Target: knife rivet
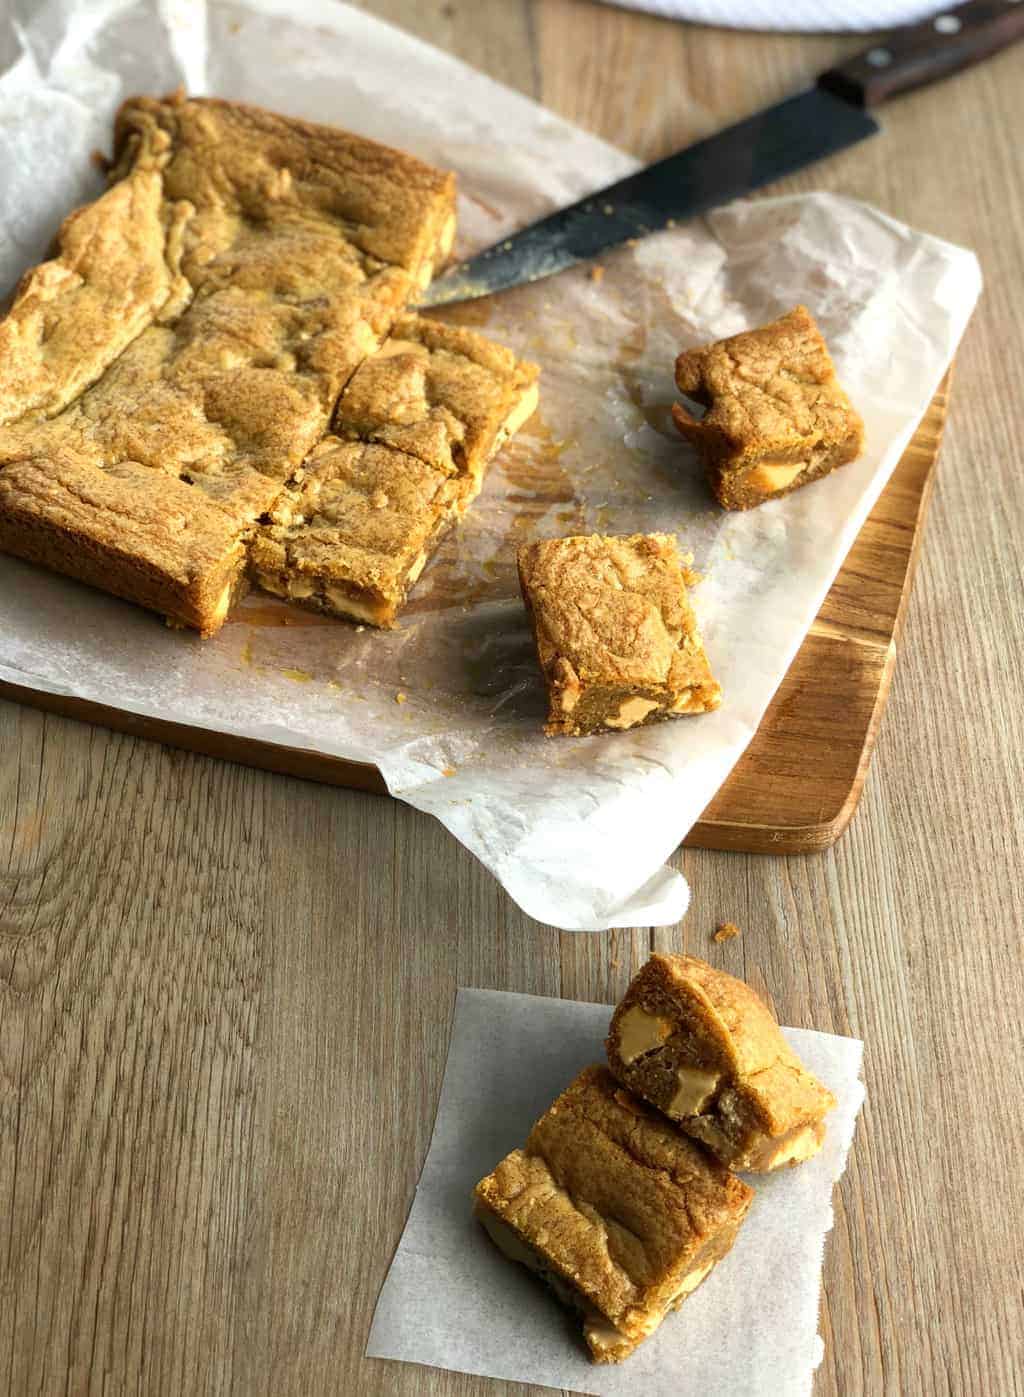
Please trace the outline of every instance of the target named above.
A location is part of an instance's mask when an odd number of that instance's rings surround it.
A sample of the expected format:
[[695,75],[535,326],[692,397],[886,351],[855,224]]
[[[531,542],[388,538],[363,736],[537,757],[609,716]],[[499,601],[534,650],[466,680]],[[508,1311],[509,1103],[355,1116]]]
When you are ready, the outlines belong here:
[[866,56],[866,60],[869,65],[876,68],[880,68],[888,66],[892,61],[893,55],[888,49],[882,48],[874,48],[869,51]]
[[952,14],[945,14],[937,17],[933,22],[933,26],[936,31],[943,34],[953,34],[959,32],[962,27],[962,22],[959,18]]

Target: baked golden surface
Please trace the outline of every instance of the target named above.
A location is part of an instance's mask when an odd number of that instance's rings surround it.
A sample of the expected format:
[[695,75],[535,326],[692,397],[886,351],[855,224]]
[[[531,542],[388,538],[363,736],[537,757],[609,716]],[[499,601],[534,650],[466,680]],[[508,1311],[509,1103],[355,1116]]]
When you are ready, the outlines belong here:
[[762,1172],[806,1159],[818,1151],[824,1136],[824,1116],[836,1105],[834,1097],[803,1064],[786,1041],[771,1011],[747,984],[691,956],[656,953],[636,975],[615,1012],[606,1045],[610,1067],[618,1080],[677,1122],[731,1168]]
[[729,1249],[754,1196],[750,1188],[619,1086],[605,1067],[586,1068],[533,1127],[524,1149],[511,1152],[475,1189],[477,1214],[498,1246],[548,1279],[562,1300],[582,1311],[586,1341],[596,1361],[620,1361],[657,1328],[667,1312],[681,1304]]
[[548,734],[582,735],[603,730],[621,730],[664,718],[707,711],[720,705],[721,689],[713,678],[686,589],[695,576],[683,568],[673,535],[659,534],[620,536],[587,535],[542,541],[520,549],[518,559],[522,594],[533,623],[540,663],[549,690]]
[[[126,514],[154,516],[170,494],[179,512],[207,519],[209,498],[253,470],[278,488],[252,487],[269,505],[325,434],[340,392],[360,363],[379,346],[401,308],[449,249],[454,226],[454,179],[400,153],[346,133],[221,101],[135,98],[116,117],[114,187],[64,224],[58,258],[26,277],[0,332],[0,344],[13,348],[0,367],[0,531],[4,549],[103,586],[97,555],[124,562],[135,532],[118,529],[115,493],[124,481]],[[257,516],[235,511],[230,538],[219,528],[204,529],[201,549],[187,530],[169,531],[109,588],[209,635],[223,622],[224,575],[230,573],[232,595],[241,589],[247,539]],[[71,477],[104,495],[104,509],[75,505]],[[184,576],[191,577],[188,602],[178,595]],[[131,594],[136,571],[151,583]],[[181,503],[190,488],[199,491],[191,509]]]
[[287,491],[251,546],[253,576],[260,587],[306,606],[382,627],[393,627],[398,612],[442,536],[480,492],[485,466],[512,432],[531,414],[537,400],[537,365],[518,360],[513,352],[471,331],[405,315],[386,344],[356,371],[341,397],[333,420],[337,437],[325,441],[296,489]]
[[707,410],[700,419],[679,403],[672,407],[678,431],[698,449],[704,463],[710,485],[722,507],[743,510],[803,486],[857,457],[863,446],[863,425],[839,383],[825,342],[807,308],[800,306],[769,325],[678,355],[675,378],[680,391]]

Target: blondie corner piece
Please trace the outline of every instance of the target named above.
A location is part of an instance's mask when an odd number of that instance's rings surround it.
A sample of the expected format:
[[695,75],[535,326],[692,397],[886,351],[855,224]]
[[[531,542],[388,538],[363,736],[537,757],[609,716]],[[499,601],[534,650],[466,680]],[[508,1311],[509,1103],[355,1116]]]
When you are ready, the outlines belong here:
[[676,381],[680,391],[707,411],[699,418],[680,403],[672,407],[678,432],[696,447],[704,463],[710,487],[721,505],[730,510],[747,509],[806,485],[859,456],[863,445],[863,424],[838,382],[825,341],[807,308],[799,306],[773,323],[679,355],[676,362]]
[[403,603],[444,534],[462,515],[479,492],[487,463],[531,414],[536,405],[538,368],[475,333],[410,315],[400,320],[391,339],[356,371],[341,398],[334,418],[337,437],[328,439],[308,463],[302,483],[285,494],[252,545],[253,578],[259,587],[304,606],[384,628],[393,627]]
[[665,718],[708,711],[719,706],[722,691],[712,675],[686,590],[694,575],[684,570],[672,534],[621,536],[579,536],[537,542],[520,549],[518,557],[521,590],[534,627],[539,660],[549,691],[548,735],[585,735],[608,730],[624,730]]
[[616,1362],[628,1356],[705,1278],[730,1249],[754,1196],[750,1188],[619,1086],[605,1067],[586,1067],[534,1126],[524,1149],[512,1151],[475,1189],[475,1213],[493,1241],[509,1258],[526,1266],[547,1281],[561,1301],[582,1314],[585,1340],[596,1362]]
[[613,1017],[606,1046],[610,1067],[618,1080],[675,1121],[731,1169],[765,1172],[808,1159],[819,1150],[825,1134],[824,1117],[837,1104],[834,1097],[803,1064],[788,1044],[768,1007],[745,983],[691,956],[655,953],[634,978]]
[[233,478],[210,476],[190,485],[153,468],[129,461],[102,469],[88,459],[65,456],[52,461],[21,460],[0,471],[0,549],[161,613],[172,625],[191,628],[206,636],[214,635],[247,587],[245,543],[257,520],[275,500],[280,487],[251,470]]

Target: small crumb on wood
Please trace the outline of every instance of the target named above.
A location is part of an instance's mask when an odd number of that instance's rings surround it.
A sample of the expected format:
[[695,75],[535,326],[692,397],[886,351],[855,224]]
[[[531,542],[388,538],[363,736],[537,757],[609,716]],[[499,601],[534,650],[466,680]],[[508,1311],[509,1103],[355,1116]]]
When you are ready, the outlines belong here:
[[400,705],[405,703],[407,700],[407,694],[400,690],[395,696],[395,702]]
[[598,264],[594,264],[589,271],[589,276],[592,281],[596,283],[602,283],[605,273],[605,266]]
[[740,936],[741,934],[740,928],[733,922],[723,922],[718,925],[716,930],[713,935],[713,940],[717,943],[724,942]]
[[355,629],[356,633],[362,633],[366,629],[364,625],[357,625]]

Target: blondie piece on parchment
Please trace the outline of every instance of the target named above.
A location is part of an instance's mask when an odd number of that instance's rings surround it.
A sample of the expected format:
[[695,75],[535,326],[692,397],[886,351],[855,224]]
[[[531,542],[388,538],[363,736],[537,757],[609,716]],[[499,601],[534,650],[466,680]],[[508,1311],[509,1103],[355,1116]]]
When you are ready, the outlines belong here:
[[334,419],[334,433],[308,463],[301,484],[285,493],[252,544],[252,571],[259,587],[305,606],[385,628],[393,626],[398,612],[441,538],[479,493],[487,463],[533,411],[537,402],[538,367],[476,333],[416,316],[404,316],[385,345],[358,369],[340,398]]
[[768,1007],[745,983],[691,956],[655,953],[633,979],[613,1017],[606,1046],[610,1068],[619,1081],[677,1123],[731,1169],[763,1172],[804,1161],[819,1150],[825,1134],[824,1117],[836,1104],[833,1094],[806,1068],[788,1044]]
[[585,1340],[596,1362],[617,1362],[628,1356],[700,1284],[731,1247],[754,1196],[753,1191],[665,1120],[626,1092],[603,1066],[586,1068],[535,1124],[524,1148],[511,1152],[475,1189],[475,1213],[494,1242],[510,1258],[541,1275],[565,1304],[581,1312]]
[[518,559],[522,594],[533,623],[539,659],[549,692],[548,735],[580,735],[631,728],[665,718],[704,712],[720,706],[722,690],[713,677],[687,594],[687,584],[695,579],[679,558],[674,535],[657,534],[622,536],[579,536],[544,541],[521,548]]
[[162,612],[170,621],[212,634],[245,586],[247,547],[257,523],[326,433],[339,395],[359,364],[379,347],[402,308],[448,253],[454,231],[453,177],[360,137],[236,104],[177,96],[164,100],[133,98],[117,114],[111,190],[64,222],[55,259],[26,275],[0,328],[0,547]]
[[706,411],[699,417],[681,403],[672,407],[677,430],[700,452],[712,491],[725,509],[747,509],[806,485],[859,456],[863,445],[863,423],[840,386],[824,339],[806,307],[799,306],[773,323],[679,355],[676,364],[676,382],[681,392]]

